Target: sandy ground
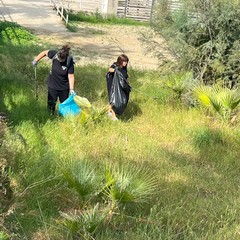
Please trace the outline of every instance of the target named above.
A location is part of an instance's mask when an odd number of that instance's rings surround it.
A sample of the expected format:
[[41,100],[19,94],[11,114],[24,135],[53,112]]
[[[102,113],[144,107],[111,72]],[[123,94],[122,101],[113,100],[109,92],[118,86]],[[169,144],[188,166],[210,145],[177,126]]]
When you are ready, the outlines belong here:
[[[138,26],[122,26],[116,25],[114,26],[82,23],[77,26],[77,32],[68,32],[57,35],[59,36],[53,35],[47,36],[43,34],[38,35],[41,39],[50,43],[54,46],[56,44],[60,46],[66,43],[71,45],[76,63],[81,65],[91,63],[102,64],[107,66],[112,64],[112,62],[116,60],[117,56],[123,53],[127,54],[130,60],[130,65],[135,68],[142,69],[157,69],[160,63],[163,59],[156,58],[152,52],[149,52],[148,47],[142,41],[143,35],[149,35],[151,31],[148,27]],[[166,49],[162,47],[161,48],[167,58],[170,56]],[[162,46],[163,40],[164,39],[158,38],[158,46]]]
[[[0,20],[15,22],[27,28],[37,35],[42,40],[49,43],[53,47],[60,47],[68,42],[72,48],[72,52],[75,62],[80,65],[91,63],[100,64],[107,66],[111,65],[116,59],[119,54],[124,53],[128,55],[130,60],[130,65],[135,68],[142,69],[157,69],[162,60],[155,57],[154,54],[149,51],[149,47],[141,41],[142,35],[148,36],[153,34],[151,30],[147,27],[137,26],[102,25],[82,23],[75,25],[76,32],[70,32],[51,5],[49,0],[0,0]],[[162,39],[158,37],[154,39],[164,56],[169,59],[170,55],[164,46],[166,45]]]

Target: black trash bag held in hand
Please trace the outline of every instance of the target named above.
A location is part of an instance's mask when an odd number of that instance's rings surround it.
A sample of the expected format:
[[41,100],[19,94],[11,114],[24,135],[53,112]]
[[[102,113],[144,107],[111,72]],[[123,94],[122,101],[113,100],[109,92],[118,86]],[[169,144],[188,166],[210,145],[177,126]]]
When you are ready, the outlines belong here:
[[112,107],[112,108],[116,114],[121,115],[124,111],[127,105],[129,98],[129,94],[131,91],[131,87],[126,80],[123,75],[119,70],[117,66],[115,69],[112,85],[110,93],[110,103]]

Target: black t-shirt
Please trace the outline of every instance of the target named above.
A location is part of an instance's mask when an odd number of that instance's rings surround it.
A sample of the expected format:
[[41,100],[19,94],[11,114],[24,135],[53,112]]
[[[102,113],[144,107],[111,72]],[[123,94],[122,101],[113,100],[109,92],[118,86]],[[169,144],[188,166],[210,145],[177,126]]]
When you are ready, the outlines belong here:
[[49,87],[56,90],[65,90],[69,89],[69,85],[68,74],[74,74],[74,63],[72,57],[68,68],[67,67],[67,60],[63,62],[59,62],[55,57],[58,51],[50,50],[48,52],[48,56],[50,59],[54,59],[52,61],[52,68],[48,78],[48,87]]

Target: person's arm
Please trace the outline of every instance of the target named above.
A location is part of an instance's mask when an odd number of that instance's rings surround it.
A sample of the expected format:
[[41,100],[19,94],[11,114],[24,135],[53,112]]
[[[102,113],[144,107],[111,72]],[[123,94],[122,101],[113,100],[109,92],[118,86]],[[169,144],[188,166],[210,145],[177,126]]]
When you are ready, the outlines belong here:
[[38,63],[38,61],[42,59],[44,57],[48,55],[49,50],[44,50],[46,51],[43,51],[36,56],[32,62],[33,66],[36,67]]
[[69,83],[70,93],[72,89],[74,92],[74,87],[75,79],[74,74],[68,74]]
[[108,72],[112,73],[116,70],[115,69],[110,67],[108,71]]
[[114,62],[110,67],[108,71],[109,73],[113,73],[115,71],[116,65]]
[[48,51],[50,50],[47,50],[43,51],[37,55],[34,59],[34,60],[38,62],[38,61],[42,59],[43,57],[48,56]]

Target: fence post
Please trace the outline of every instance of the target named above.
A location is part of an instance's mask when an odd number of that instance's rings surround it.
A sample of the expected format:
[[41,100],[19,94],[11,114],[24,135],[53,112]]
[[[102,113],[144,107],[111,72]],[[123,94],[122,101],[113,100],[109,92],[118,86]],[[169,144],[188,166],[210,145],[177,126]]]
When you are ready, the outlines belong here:
[[66,21],[66,27],[68,24],[68,17],[69,17],[67,12]]
[[129,0],[125,0],[124,14],[125,19],[126,18],[127,8],[127,1]]
[[80,9],[81,11],[82,9],[82,0],[79,1]]

